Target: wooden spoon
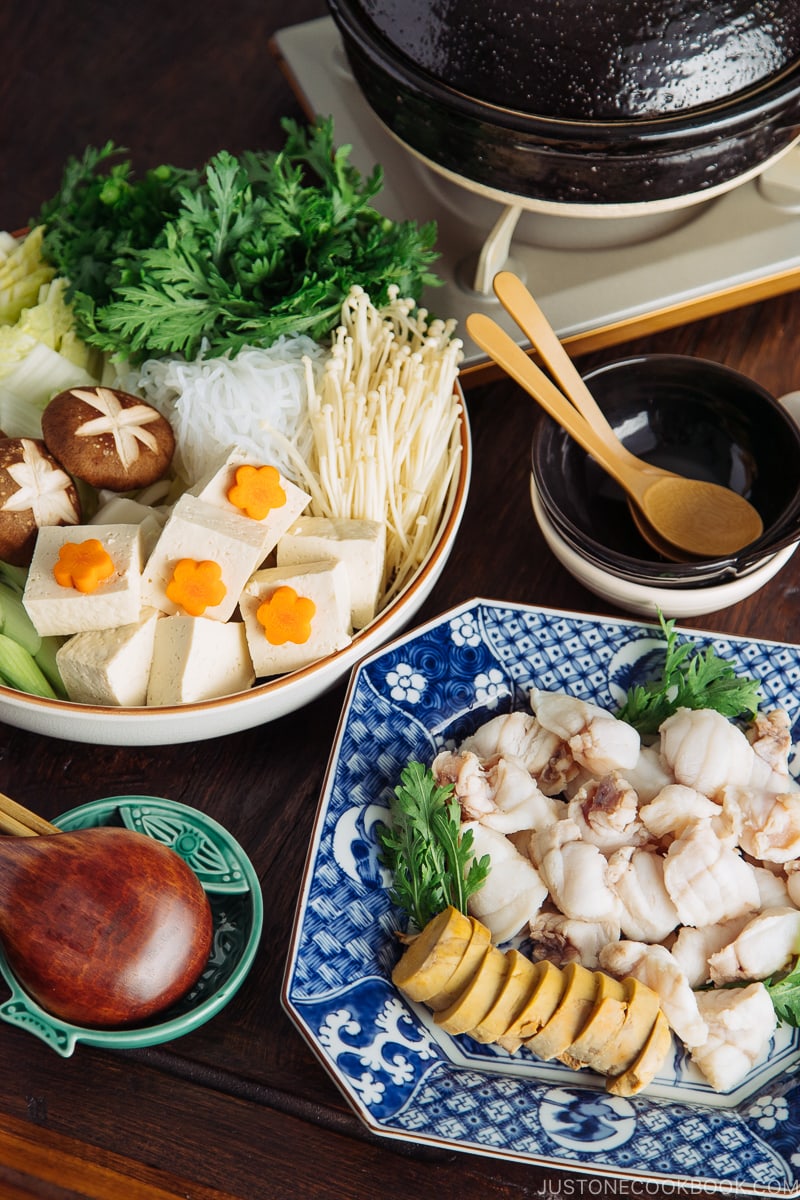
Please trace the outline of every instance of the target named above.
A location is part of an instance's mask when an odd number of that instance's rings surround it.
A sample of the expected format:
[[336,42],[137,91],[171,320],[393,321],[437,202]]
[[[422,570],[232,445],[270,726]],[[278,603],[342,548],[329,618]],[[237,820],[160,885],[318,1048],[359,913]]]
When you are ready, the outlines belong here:
[[613,434],[613,441],[597,432],[566,397],[500,326],[484,313],[471,313],[466,320],[467,330],[475,342],[549,413],[637,503],[659,537],[690,554],[706,557],[719,557],[735,552],[756,539],[763,530],[762,519],[750,503],[737,493],[720,485],[684,477],[649,464],[630,453]]
[[195,873],[174,850],[137,832],[118,827],[104,826],[87,829],[16,837],[0,837],[0,937],[8,962],[20,983],[45,1010],[65,1021],[83,1026],[116,1027],[141,1022],[174,1003],[193,986],[207,963],[214,928],[208,899]]
[[610,445],[621,443],[547,318],[522,280],[512,272],[503,271],[494,276],[493,286],[499,301],[525,334],[543,362],[552,374],[563,392],[581,414]]
[[[494,276],[493,287],[499,301],[529,340],[531,345],[574,406],[607,444],[612,454],[623,446],[546,316],[527,287],[519,277],[510,271],[501,271]],[[687,557],[699,557],[675,545],[653,528],[634,498],[629,495],[628,502],[632,519],[643,539],[666,559],[677,562],[686,561]]]

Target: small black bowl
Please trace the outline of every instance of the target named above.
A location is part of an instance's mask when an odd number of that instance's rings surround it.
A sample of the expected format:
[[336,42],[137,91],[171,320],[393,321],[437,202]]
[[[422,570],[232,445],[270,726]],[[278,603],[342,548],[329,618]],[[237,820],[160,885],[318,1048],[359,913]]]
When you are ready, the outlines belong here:
[[532,473],[545,510],[564,540],[585,558],[631,581],[679,587],[720,582],[750,571],[783,546],[800,539],[800,429],[787,410],[761,386],[735,370],[715,362],[682,355],[643,355],[607,364],[585,375],[587,384],[620,440],[635,455],[660,467],[730,487],[753,503],[765,528],[759,539],[734,556],[674,563],[662,557],[640,536],[630,514],[625,493],[557,423],[543,413],[537,424],[532,445]]

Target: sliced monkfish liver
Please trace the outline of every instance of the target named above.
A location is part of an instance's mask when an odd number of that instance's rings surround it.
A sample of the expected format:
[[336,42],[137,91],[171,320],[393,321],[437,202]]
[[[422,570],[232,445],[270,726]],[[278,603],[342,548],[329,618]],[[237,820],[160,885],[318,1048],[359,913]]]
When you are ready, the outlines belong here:
[[539,1031],[550,1020],[560,1001],[565,986],[564,973],[552,963],[546,961],[538,965],[544,969],[533,983],[532,989],[506,1030],[497,1040],[500,1045],[512,1053],[524,1042]]
[[508,1028],[518,1016],[536,984],[544,972],[544,964],[533,962],[513,947],[505,951],[506,971],[500,991],[495,1002],[482,1018],[470,1032],[470,1036],[481,1043],[492,1043],[505,1033]]
[[627,1005],[625,1021],[619,1035],[596,1060],[596,1069],[606,1075],[616,1076],[631,1067],[639,1055],[652,1029],[660,1009],[660,996],[651,988],[634,977],[628,977],[622,981],[626,992]]
[[439,991],[429,996],[426,1002],[433,1012],[441,1011],[451,1005],[471,980],[491,942],[491,934],[487,927],[475,918],[470,916],[471,935],[452,974]]
[[447,1008],[437,1011],[433,1020],[445,1031],[452,1034],[469,1033],[481,1020],[496,1001],[507,973],[507,961],[502,951],[489,944],[474,973],[462,991]]
[[618,980],[598,970],[595,974],[595,990],[594,1001],[586,1021],[573,1042],[557,1057],[569,1067],[576,1070],[586,1066],[599,1071],[598,1063],[609,1042],[614,1042],[620,1035],[626,1018],[627,1004],[624,986]]
[[554,1013],[538,1032],[525,1040],[525,1046],[540,1058],[549,1059],[559,1056],[573,1043],[589,1018],[595,999],[597,984],[595,973],[574,961],[563,969],[564,983],[563,992]]
[[442,990],[460,962],[473,934],[473,928],[471,920],[451,905],[434,917],[410,943],[392,972],[393,983],[412,1000],[423,1002]]
[[670,1051],[672,1043],[672,1033],[663,1012],[659,1010],[650,1032],[638,1056],[630,1067],[619,1075],[607,1078],[606,1090],[614,1095],[629,1096],[637,1093],[650,1083],[665,1060]]

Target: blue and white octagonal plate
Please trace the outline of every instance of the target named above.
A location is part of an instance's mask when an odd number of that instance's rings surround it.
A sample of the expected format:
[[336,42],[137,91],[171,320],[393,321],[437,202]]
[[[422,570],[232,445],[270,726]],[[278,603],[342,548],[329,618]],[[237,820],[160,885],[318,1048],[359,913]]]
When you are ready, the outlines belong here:
[[[630,684],[645,677],[647,656],[664,641],[651,625],[475,600],[406,635],[363,661],[353,674],[317,815],[284,983],[283,1003],[291,1017],[358,1114],[375,1133],[420,1143],[600,1175],[759,1195],[800,1196],[800,1043],[798,1031],[779,1026],[767,1059],[730,1095],[715,1094],[684,1061],[680,1050],[648,1089],[631,1099],[608,1095],[599,1077],[537,1060],[523,1050],[514,1056],[464,1037],[449,1038],[434,1026],[424,1009],[408,1003],[391,983],[390,972],[401,950],[393,934],[398,918],[388,896],[389,881],[380,863],[374,825],[387,817],[389,801],[404,766],[411,758],[430,763],[438,750],[461,739],[494,714],[528,706],[529,687],[564,690],[607,707],[616,708]],[[694,634],[699,647],[710,643],[740,671],[759,678],[771,706],[781,705],[790,713],[795,741],[800,723],[800,647]]]

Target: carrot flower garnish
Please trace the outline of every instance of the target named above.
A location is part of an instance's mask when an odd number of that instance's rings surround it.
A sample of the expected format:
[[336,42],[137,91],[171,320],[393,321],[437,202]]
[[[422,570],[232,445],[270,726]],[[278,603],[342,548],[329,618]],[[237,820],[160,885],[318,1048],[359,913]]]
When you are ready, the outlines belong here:
[[286,493],[280,482],[280,474],[274,466],[261,466],[241,465],[236,469],[235,476],[236,482],[228,490],[227,497],[230,502],[252,519],[263,520],[271,510],[282,507],[286,502]]
[[298,595],[294,588],[288,585],[284,585],[277,588],[268,599],[259,606],[256,615],[259,622],[263,627],[268,642],[273,645],[282,645],[289,641],[299,644],[307,643],[311,635],[311,623],[316,611],[316,605],[310,598]]
[[53,574],[58,584],[63,587],[72,587],[84,594],[93,593],[100,584],[114,573],[114,564],[106,549],[98,539],[91,538],[79,543],[66,542],[60,549],[58,558],[53,568]]
[[210,560],[197,561],[193,559],[186,558],[178,561],[174,569],[172,577],[166,588],[167,597],[191,616],[201,616],[207,608],[216,606],[221,603],[226,594],[227,590],[222,580],[222,570],[217,562]]

